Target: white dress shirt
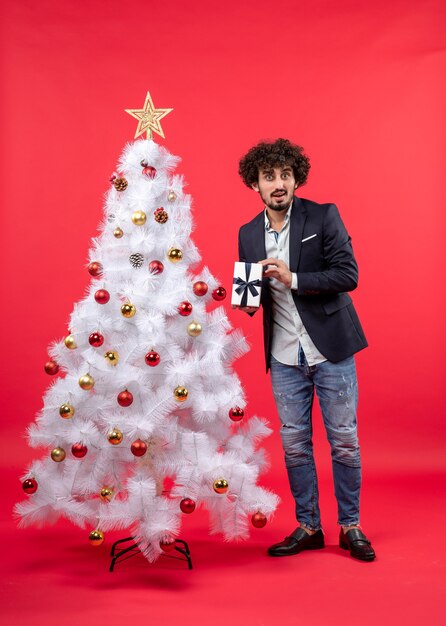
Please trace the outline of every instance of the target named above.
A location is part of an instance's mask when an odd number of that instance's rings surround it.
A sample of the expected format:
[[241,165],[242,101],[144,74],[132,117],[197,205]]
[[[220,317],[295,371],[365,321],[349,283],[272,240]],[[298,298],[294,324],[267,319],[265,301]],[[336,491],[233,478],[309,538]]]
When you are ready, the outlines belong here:
[[[273,306],[273,324],[271,350],[271,355],[280,362],[285,364],[294,366],[299,365],[299,349],[302,348],[309,367],[327,360],[317,349],[307,332],[295,305],[292,295],[291,290],[297,290],[297,274],[292,272],[292,282],[291,289],[287,287],[281,282],[274,278],[270,278],[270,289]],[[283,229],[279,233],[272,228],[265,207],[265,243],[267,258],[274,258],[284,261],[289,268],[289,245],[291,204],[286,214]]]

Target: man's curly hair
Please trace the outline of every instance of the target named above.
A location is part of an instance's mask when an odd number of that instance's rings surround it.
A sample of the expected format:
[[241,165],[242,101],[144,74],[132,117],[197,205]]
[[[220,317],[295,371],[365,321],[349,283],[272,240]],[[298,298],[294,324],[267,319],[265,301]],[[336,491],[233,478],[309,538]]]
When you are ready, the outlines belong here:
[[259,170],[265,168],[285,167],[286,164],[292,167],[295,179],[298,186],[304,185],[307,179],[310,166],[310,162],[308,156],[304,154],[303,148],[299,145],[293,144],[287,139],[280,138],[273,142],[261,142],[250,149],[246,155],[242,157],[239,163],[239,173],[245,185],[251,188],[253,183],[257,183],[259,179]]

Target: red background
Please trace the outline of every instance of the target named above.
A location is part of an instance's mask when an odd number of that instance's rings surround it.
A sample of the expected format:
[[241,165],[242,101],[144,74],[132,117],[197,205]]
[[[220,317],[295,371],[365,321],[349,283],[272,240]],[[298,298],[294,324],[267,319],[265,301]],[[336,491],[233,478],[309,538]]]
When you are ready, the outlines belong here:
[[[363,524],[381,557],[361,582],[382,597],[390,585],[398,591],[379,607],[367,596],[371,621],[395,614],[390,623],[416,623],[421,615],[433,624],[439,617],[436,589],[441,561],[427,547],[436,541],[435,526],[445,522],[440,493],[444,477],[444,271],[445,187],[443,183],[445,148],[445,4],[438,0],[378,0],[205,2],[95,1],[2,1],[2,222],[1,233],[2,301],[2,459],[8,505],[2,532],[23,547],[12,571],[6,609],[18,624],[28,619],[34,605],[20,594],[36,584],[24,574],[35,557],[35,574],[53,576],[55,563],[42,561],[33,550],[47,554],[52,541],[59,543],[60,572],[65,572],[85,534],[63,523],[51,531],[16,531],[10,519],[11,505],[23,496],[17,478],[36,453],[28,449],[22,435],[36,413],[49,380],[43,372],[47,344],[66,333],[66,323],[74,303],[82,297],[89,278],[84,268],[90,240],[102,215],[103,195],[123,145],[132,139],[137,124],[123,109],[141,107],[148,89],[157,107],[175,108],[162,122],[167,149],[183,158],[179,168],[194,199],[195,241],[211,271],[229,287],[237,251],[237,229],[261,210],[258,195],[243,186],[237,175],[238,158],[258,139],[284,136],[304,146],[313,163],[308,184],[299,194],[321,202],[336,201],[352,238],[360,270],[360,286],[353,296],[371,347],[357,355],[360,388],[360,433],[364,464]],[[217,539],[208,539],[206,516],[185,520],[185,532],[201,538],[202,569],[221,581],[208,600],[209,588],[197,580],[182,598],[196,603],[193,615],[217,619],[215,600],[220,588],[230,604],[223,603],[217,615],[236,624],[273,624],[279,601],[283,609],[282,624],[295,624],[293,611],[274,595],[258,599],[253,589],[297,582],[304,587],[309,575],[318,580],[326,563],[317,553],[271,564],[262,553],[267,542],[276,541],[293,528],[293,507],[287,488],[277,432],[267,443],[274,465],[264,481],[285,499],[272,525],[248,545],[225,548]],[[338,556],[328,448],[316,413],[315,434],[325,528],[333,550],[333,567],[319,592],[331,601],[301,604],[299,614],[312,622],[344,623],[345,609],[330,596],[333,586],[358,585],[353,594],[362,599],[356,564]],[[244,330],[253,350],[235,365],[247,391],[250,413],[265,416],[274,424],[277,417],[263,364],[260,315],[252,320],[226,306],[231,321]],[[125,585],[128,606],[136,603],[133,586],[154,590],[144,563]],[[234,600],[234,575],[252,580],[253,593]],[[65,589],[73,586],[88,606],[95,597],[72,572]],[[94,577],[96,564],[88,545],[81,558],[82,571]],[[160,614],[171,579],[164,571],[157,588]],[[412,607],[420,576],[426,584],[423,598]],[[405,622],[397,618],[410,598]],[[259,567],[274,571],[258,580]]]

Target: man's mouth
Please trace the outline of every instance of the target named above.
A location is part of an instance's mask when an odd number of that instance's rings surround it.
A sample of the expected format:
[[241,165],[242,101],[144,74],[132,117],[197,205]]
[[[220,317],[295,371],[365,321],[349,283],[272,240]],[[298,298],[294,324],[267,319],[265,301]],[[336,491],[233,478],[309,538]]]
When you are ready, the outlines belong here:
[[286,195],[286,193],[287,192],[283,191],[272,192],[272,197],[277,198],[275,199],[280,198]]

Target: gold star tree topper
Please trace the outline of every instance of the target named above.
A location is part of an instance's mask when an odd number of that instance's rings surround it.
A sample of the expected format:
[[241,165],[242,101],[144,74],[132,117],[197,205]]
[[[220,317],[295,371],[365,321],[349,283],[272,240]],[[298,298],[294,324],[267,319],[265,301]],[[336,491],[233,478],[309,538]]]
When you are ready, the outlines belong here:
[[155,109],[152,99],[149,91],[147,93],[143,109],[126,109],[125,111],[138,120],[138,124],[134,139],[147,132],[147,139],[152,139],[152,131],[164,138],[165,136],[159,121],[174,109]]

